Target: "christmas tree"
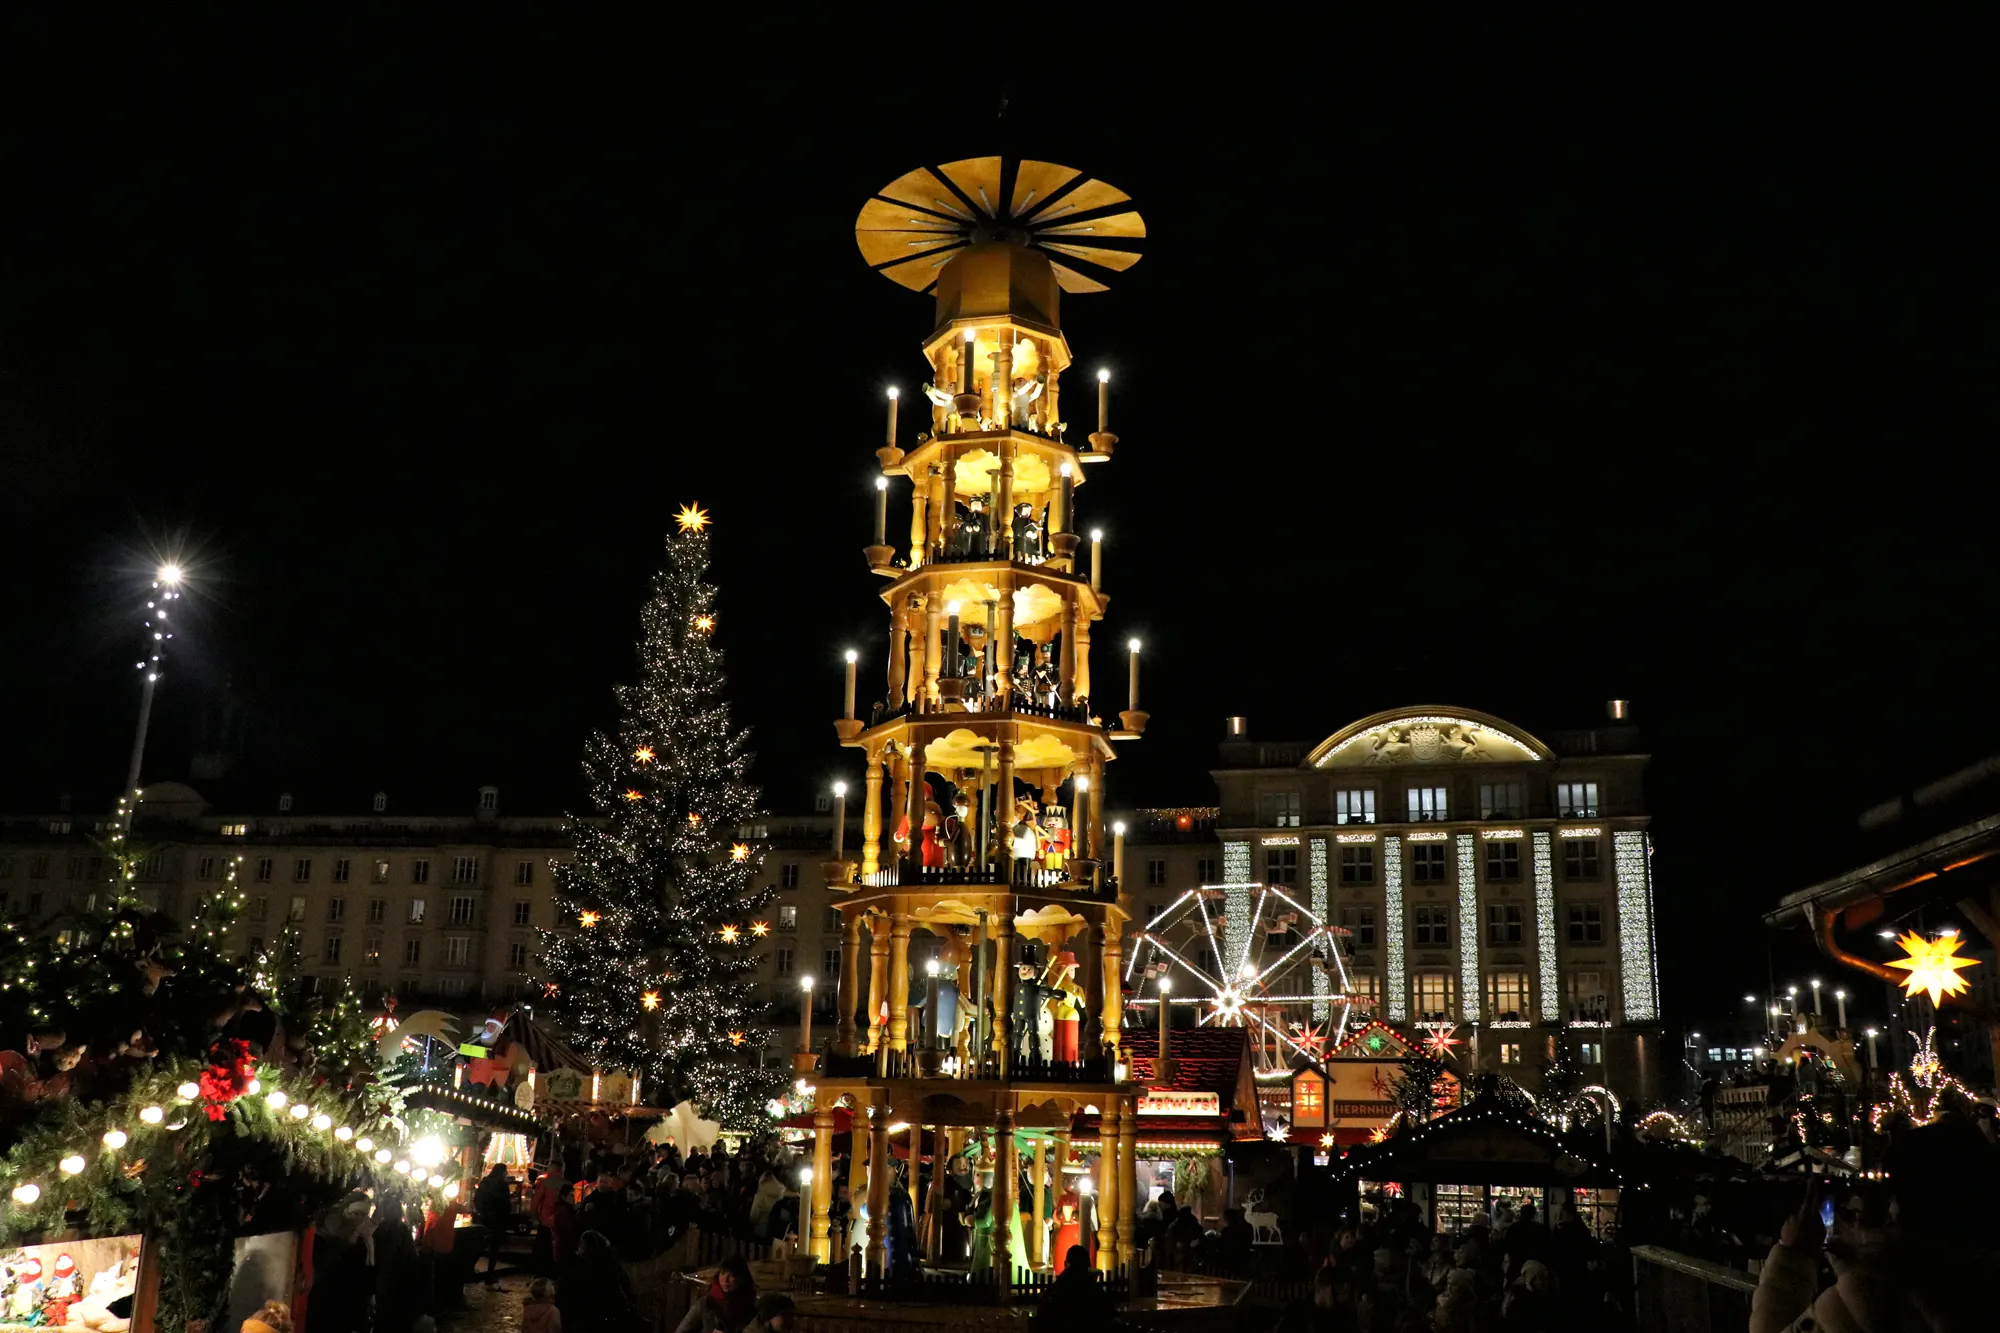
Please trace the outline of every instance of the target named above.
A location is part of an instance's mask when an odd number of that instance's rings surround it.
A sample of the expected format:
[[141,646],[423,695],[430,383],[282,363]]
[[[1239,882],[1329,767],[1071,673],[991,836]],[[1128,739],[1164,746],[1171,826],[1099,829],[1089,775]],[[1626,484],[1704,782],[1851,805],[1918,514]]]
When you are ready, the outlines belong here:
[[1413,1050],[1402,1060],[1400,1069],[1391,1081],[1390,1100],[1400,1113],[1399,1126],[1409,1126],[1422,1123],[1438,1115],[1447,1096],[1442,1078],[1444,1071],[1441,1062],[1424,1052]]
[[546,1007],[578,1050],[601,1068],[638,1070],[650,1078],[660,1105],[691,1097],[707,1116],[733,1127],[751,1127],[784,1079],[779,1069],[758,1070],[753,1055],[768,1037],[749,979],[766,924],[757,917],[771,896],[754,883],[763,852],[745,827],[761,816],[758,790],[745,779],[751,760],[746,733],[733,727],[724,694],[723,655],[715,640],[715,588],[704,581],[709,557],[706,514],[686,508],[642,615],[638,683],[617,689],[621,717],[617,736],[598,733],[587,743],[584,770],[597,817],[569,819],[576,854],[556,870],[557,929],[543,933]]

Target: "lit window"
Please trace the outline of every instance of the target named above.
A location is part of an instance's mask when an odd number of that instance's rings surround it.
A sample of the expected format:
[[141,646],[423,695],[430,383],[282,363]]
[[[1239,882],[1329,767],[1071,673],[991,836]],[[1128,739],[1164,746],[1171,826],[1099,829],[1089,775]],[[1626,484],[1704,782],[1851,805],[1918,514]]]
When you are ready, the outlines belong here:
[[1501,1042],[1499,1046],[1499,1063],[1503,1065],[1518,1065],[1522,1063],[1521,1042]]
[[1259,825],[1266,827],[1299,827],[1301,822],[1299,792],[1265,793],[1259,797]]
[[1530,1013],[1528,974],[1521,972],[1494,972],[1487,976],[1487,1003],[1495,1019],[1509,1021],[1519,1020]]
[[421,897],[410,899],[409,911],[407,919],[410,924],[422,924],[425,920],[427,905],[426,900]]
[[1518,882],[1521,878],[1520,842],[1510,839],[1490,840],[1485,843],[1485,869],[1487,882]]
[[1293,1123],[1300,1126],[1315,1127],[1325,1124],[1325,1082],[1313,1073],[1302,1073],[1295,1078],[1293,1086]]
[[1375,791],[1371,790],[1343,790],[1336,793],[1336,820],[1337,824],[1361,823],[1372,824],[1376,822]]
[[379,884],[388,882],[390,873],[390,862],[386,859],[376,859],[373,863],[371,870],[371,882]]
[[1571,879],[1595,879],[1599,877],[1598,843],[1596,839],[1565,839],[1563,843],[1565,876]]
[[1557,817],[1595,817],[1599,815],[1599,784],[1593,781],[1583,782],[1558,782],[1557,787]]
[[798,924],[798,907],[794,904],[783,904],[778,907],[776,925],[778,930],[786,932],[795,932]]
[[1451,974],[1436,972],[1418,973],[1413,979],[1414,989],[1414,1007],[1419,1017],[1426,1020],[1439,1020],[1454,1017],[1456,1008],[1455,993],[1455,979]]
[[1408,788],[1408,817],[1411,822],[1429,822],[1442,821],[1448,818],[1447,788],[1443,787]]
[[364,951],[363,960],[365,964],[372,965],[379,964],[381,955],[382,937],[380,933],[371,933],[364,935]]
[[1358,974],[1349,975],[1349,995],[1353,1004],[1364,1012],[1373,1013],[1379,1010],[1381,994],[1381,979],[1378,975],[1364,973]]
[[303,896],[294,896],[290,900],[288,919],[294,922],[301,922],[305,920],[307,899]]
[[1480,819],[1510,819],[1522,817],[1525,805],[1523,784],[1516,782],[1480,784]]
[[1603,1061],[1603,1047],[1601,1042],[1583,1042],[1578,1044],[1579,1058],[1580,1062],[1587,1065],[1601,1065]]
[[233,823],[220,826],[220,835],[227,837],[242,837],[247,836],[248,828],[247,824],[241,823]]
[[1342,846],[1340,881],[1343,885],[1366,885],[1374,883],[1374,847],[1365,845]]

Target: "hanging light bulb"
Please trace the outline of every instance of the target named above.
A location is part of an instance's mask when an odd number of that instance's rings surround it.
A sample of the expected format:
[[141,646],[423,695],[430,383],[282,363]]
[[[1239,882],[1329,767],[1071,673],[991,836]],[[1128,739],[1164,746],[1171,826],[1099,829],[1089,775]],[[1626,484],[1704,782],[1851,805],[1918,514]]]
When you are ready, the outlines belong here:
[[354,1137],[352,1129],[347,1126],[343,1125],[334,1130],[335,1137],[338,1141],[345,1142],[350,1141]]
[[163,1108],[156,1106],[147,1106],[139,1112],[141,1121],[150,1125],[158,1125],[164,1120],[165,1116]]
[[62,1173],[66,1175],[75,1175],[80,1173],[88,1166],[86,1161],[80,1154],[72,1154],[61,1159],[58,1165]]
[[275,1110],[283,1110],[289,1102],[289,1097],[280,1089],[273,1089],[266,1098],[268,1105]]
[[323,1112],[313,1116],[311,1122],[313,1128],[323,1132],[332,1127],[331,1117]]
[[16,1203],[25,1206],[32,1205],[40,1198],[41,1192],[40,1187],[33,1183],[25,1183],[14,1188],[11,1196]]
[[374,1145],[372,1139],[365,1137],[358,1138],[355,1145],[358,1151],[365,1153],[371,1153],[374,1149]]
[[191,1081],[182,1083],[176,1090],[177,1095],[184,1100],[193,1100],[200,1095],[200,1089],[197,1083]]
[[115,1151],[124,1147],[128,1141],[128,1136],[124,1131],[114,1128],[106,1132],[101,1139],[107,1149]]

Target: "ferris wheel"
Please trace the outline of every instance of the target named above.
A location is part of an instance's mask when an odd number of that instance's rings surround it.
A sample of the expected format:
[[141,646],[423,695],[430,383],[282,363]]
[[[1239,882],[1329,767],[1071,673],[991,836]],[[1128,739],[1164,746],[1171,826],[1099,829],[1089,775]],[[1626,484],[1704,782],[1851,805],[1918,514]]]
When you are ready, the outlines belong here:
[[[1137,936],[1126,969],[1126,980],[1166,977],[1171,1003],[1194,1005],[1201,1025],[1242,1026],[1251,1030],[1254,1063],[1260,1073],[1288,1069],[1295,1054],[1317,1061],[1342,1041],[1358,996],[1352,994],[1339,940],[1348,932],[1330,924],[1282,887],[1253,883],[1206,885],[1188,891],[1146,922]],[[1147,1008],[1160,1002],[1156,986],[1138,986],[1132,1005]]]

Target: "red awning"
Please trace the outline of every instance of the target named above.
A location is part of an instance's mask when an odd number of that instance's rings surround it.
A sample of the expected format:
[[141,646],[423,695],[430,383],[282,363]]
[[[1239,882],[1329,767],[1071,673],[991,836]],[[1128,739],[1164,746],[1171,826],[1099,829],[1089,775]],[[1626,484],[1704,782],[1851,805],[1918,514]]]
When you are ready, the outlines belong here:
[[[836,1106],[833,1110],[833,1131],[836,1135],[850,1133],[852,1128],[853,1114],[850,1109]],[[783,1127],[810,1130],[815,1128],[816,1111],[807,1111],[796,1114],[779,1122]]]

